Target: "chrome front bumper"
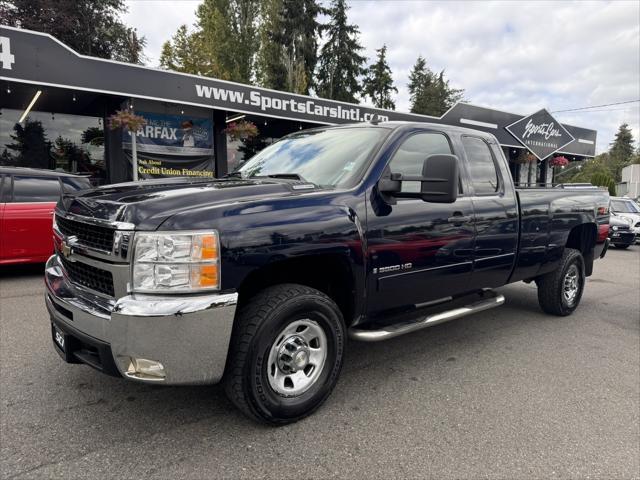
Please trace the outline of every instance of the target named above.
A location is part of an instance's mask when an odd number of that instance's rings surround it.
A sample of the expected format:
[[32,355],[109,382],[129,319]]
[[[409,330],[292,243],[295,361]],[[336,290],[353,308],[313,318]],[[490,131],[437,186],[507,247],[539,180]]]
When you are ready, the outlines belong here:
[[[97,344],[108,344],[117,369],[122,376],[136,381],[161,383],[169,385],[188,384],[209,384],[218,382],[223,376],[238,297],[237,293],[182,296],[129,295],[116,300],[108,300],[70,282],[54,254],[48,261],[45,270],[46,295],[45,301],[53,323],[60,326],[63,331],[80,333],[82,337],[95,340]],[[134,365],[140,359],[154,362],[162,367],[162,375],[148,376],[136,371]]]

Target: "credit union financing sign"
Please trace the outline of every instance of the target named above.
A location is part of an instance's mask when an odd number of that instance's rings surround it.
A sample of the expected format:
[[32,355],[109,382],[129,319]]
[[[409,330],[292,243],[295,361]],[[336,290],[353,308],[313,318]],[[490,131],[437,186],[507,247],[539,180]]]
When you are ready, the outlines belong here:
[[519,120],[506,127],[506,130],[510,132],[515,138],[538,158],[541,160],[551,155],[565,146],[574,141],[574,137],[545,109],[543,109],[535,113]]

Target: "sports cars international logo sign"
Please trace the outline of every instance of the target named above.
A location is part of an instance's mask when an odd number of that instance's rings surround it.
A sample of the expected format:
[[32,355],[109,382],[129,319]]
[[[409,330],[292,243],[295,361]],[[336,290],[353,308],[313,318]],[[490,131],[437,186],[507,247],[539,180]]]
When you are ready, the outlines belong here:
[[506,127],[506,130],[514,136],[519,142],[533,153],[537,158],[541,160],[549,156],[562,148],[572,142],[574,138],[545,108],[531,115],[525,117]]

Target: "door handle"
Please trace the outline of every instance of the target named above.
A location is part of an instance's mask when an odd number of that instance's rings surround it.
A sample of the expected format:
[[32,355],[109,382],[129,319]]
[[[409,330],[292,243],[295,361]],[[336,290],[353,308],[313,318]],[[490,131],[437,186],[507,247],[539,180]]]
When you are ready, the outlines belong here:
[[452,217],[447,218],[447,222],[455,224],[459,224],[466,223],[470,222],[472,220],[470,216],[466,216],[461,213],[462,212],[455,212]]

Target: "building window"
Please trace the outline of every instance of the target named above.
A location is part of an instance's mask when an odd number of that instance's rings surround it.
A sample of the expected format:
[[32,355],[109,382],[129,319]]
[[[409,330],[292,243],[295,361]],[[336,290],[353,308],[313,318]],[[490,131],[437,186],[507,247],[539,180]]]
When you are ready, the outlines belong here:
[[106,178],[104,140],[104,129],[101,118],[97,117],[46,112],[32,111],[22,123],[17,122],[24,111],[3,108],[0,118],[0,165],[50,169],[91,176],[93,184],[105,184]]

